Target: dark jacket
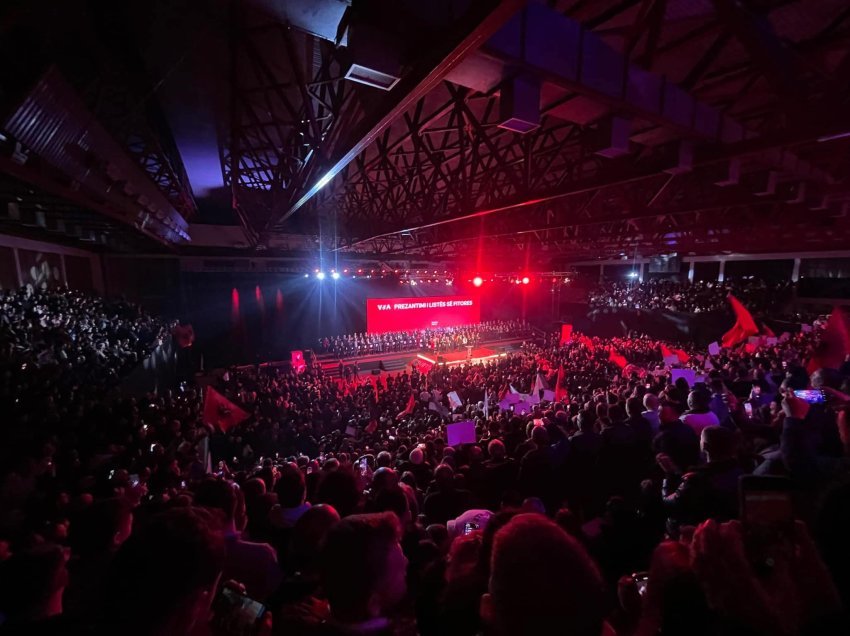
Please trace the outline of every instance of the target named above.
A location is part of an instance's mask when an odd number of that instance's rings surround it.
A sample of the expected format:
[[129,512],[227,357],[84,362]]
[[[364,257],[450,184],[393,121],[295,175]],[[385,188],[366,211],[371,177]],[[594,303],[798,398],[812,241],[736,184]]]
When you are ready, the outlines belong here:
[[661,424],[660,429],[653,442],[653,452],[658,453],[666,453],[682,471],[689,467],[698,464],[700,458],[699,437],[692,428],[680,420]]
[[695,525],[709,518],[719,521],[727,521],[738,517],[738,485],[739,477],[746,473],[734,459],[706,464],[687,473],[680,478],[676,476],[665,479],[662,489],[663,501],[668,517],[675,526],[688,525]]

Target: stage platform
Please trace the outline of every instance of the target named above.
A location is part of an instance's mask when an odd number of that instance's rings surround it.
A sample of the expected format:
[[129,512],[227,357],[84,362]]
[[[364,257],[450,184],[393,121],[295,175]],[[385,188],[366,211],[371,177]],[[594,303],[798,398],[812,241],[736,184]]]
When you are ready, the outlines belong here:
[[530,338],[514,338],[491,342],[471,348],[471,352],[465,349],[451,352],[438,353],[428,350],[424,350],[408,352],[390,352],[358,357],[339,359],[332,357],[321,357],[320,361],[324,372],[332,377],[339,377],[339,364],[350,365],[356,361],[359,367],[361,378],[364,373],[370,373],[374,370],[381,370],[393,373],[409,370],[415,361],[420,360],[433,364],[444,364],[451,366],[469,361],[478,362],[489,359],[494,359],[519,349],[524,341]]

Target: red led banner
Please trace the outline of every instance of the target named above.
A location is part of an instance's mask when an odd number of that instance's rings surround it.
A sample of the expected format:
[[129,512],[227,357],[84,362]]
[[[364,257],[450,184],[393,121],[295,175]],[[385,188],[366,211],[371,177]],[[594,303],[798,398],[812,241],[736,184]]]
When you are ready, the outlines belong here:
[[367,298],[367,332],[378,333],[393,331],[403,331],[480,323],[480,300],[478,296],[460,296],[453,296],[398,298]]

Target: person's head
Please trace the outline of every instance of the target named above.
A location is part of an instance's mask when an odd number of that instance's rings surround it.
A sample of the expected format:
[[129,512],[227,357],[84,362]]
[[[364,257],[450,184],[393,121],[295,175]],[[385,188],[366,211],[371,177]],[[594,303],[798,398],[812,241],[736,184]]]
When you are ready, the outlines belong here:
[[643,405],[646,411],[657,411],[659,407],[659,400],[656,394],[648,393],[644,395],[643,401]]
[[197,486],[194,496],[194,501],[195,505],[217,511],[223,513],[226,519],[230,520],[234,518],[237,505],[237,498],[235,493],[236,485],[226,480],[213,477],[209,477]]
[[360,501],[360,490],[358,486],[357,479],[350,469],[341,469],[323,475],[318,487],[316,498],[318,502],[328,504],[335,508],[342,518],[356,512]]
[[266,494],[267,490],[266,486],[266,482],[262,479],[256,477],[246,480],[242,487],[245,498],[249,501]]
[[596,419],[595,415],[591,410],[586,410],[579,413],[577,417],[577,423],[580,431],[584,433],[589,433],[594,431]]
[[551,520],[536,514],[520,514],[511,519],[494,537],[490,565],[489,591],[481,599],[481,617],[494,633],[504,636],[534,635],[551,632],[552,626],[557,625],[560,632],[574,636],[599,636],[605,611],[603,581],[597,567],[581,545]]
[[548,432],[544,426],[537,426],[532,429],[531,435],[531,439],[535,444],[539,448],[543,448],[549,445],[549,436]]
[[376,464],[379,468],[382,467],[389,467],[392,462],[392,454],[387,451],[381,451],[376,458]]
[[522,501],[521,512],[526,513],[535,513],[545,515],[546,511],[543,501],[538,497],[528,497]]
[[736,454],[736,438],[735,433],[728,429],[721,426],[709,426],[702,430],[700,442],[701,449],[707,456],[710,461],[719,461],[734,458]]
[[704,411],[708,410],[711,396],[706,391],[697,389],[692,391],[688,395],[687,400],[688,408],[695,411]]
[[826,388],[839,389],[843,380],[843,376],[838,370],[830,368],[821,368],[814,371],[810,377],[810,383],[813,388],[820,389]]
[[24,623],[42,620],[62,613],[62,595],[68,583],[66,548],[53,544],[42,544],[29,549],[14,552],[8,559],[0,563],[0,610],[6,617],[9,624]]
[[97,501],[82,511],[70,526],[69,542],[77,555],[86,556],[100,553],[120,546],[131,534],[133,519],[132,508],[122,499],[114,498]]
[[409,461],[414,465],[419,465],[423,464],[424,460],[424,454],[421,448],[417,447],[410,451],[409,457]]
[[394,512],[403,526],[407,524],[411,521],[411,517],[408,497],[400,486],[396,484],[392,484],[380,490],[375,497],[374,505],[377,512]]
[[629,417],[637,417],[641,414],[643,409],[643,405],[640,398],[634,397],[628,399],[626,403],[626,412]]
[[447,488],[453,486],[454,482],[454,471],[450,465],[444,463],[439,465],[438,465],[434,472],[434,478],[438,487],[443,488]]
[[505,458],[506,454],[506,450],[504,444],[500,439],[494,439],[490,441],[487,447],[488,454],[491,459],[501,460]]
[[398,474],[392,469],[387,467],[377,468],[373,476],[372,483],[372,489],[374,493],[390,487],[398,485]]
[[353,515],[343,519],[329,530],[321,554],[321,580],[334,618],[342,623],[359,622],[383,615],[393,608],[406,595],[406,573],[407,561],[399,544],[401,529],[397,517],[389,512],[373,514]]
[[198,507],[180,507],[155,515],[139,526],[117,552],[108,576],[104,601],[105,620],[112,633],[139,635],[170,633],[189,633],[195,625],[206,620],[224,563],[225,553],[224,540],[210,512]]
[[315,574],[319,564],[320,549],[328,533],[333,526],[340,521],[340,516],[333,507],[323,504],[319,504],[310,508],[298,519],[293,529],[288,548],[289,556],[287,564],[291,564],[292,570],[301,572],[303,576],[311,576]]
[[281,466],[279,470],[279,476],[275,486],[275,492],[278,498],[278,502],[282,508],[296,508],[305,502],[306,495],[306,489],[304,473],[294,465],[287,463]]

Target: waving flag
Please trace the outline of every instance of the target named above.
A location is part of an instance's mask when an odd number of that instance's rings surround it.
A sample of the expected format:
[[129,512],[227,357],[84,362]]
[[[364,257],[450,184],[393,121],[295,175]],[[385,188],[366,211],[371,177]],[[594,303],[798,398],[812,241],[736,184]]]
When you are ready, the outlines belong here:
[[544,378],[542,373],[538,373],[536,377],[535,382],[532,389],[532,395],[536,395],[540,399],[543,390],[547,390],[549,387],[546,382]]
[[592,341],[589,337],[584,335],[579,335],[578,341],[586,347],[589,351],[594,352],[595,350],[595,346]]
[[820,343],[807,365],[807,370],[810,374],[821,368],[828,368],[837,369],[841,367],[850,351],[850,330],[846,313],[836,306],[830,315],[822,334]]
[[561,331],[559,343],[562,345],[570,342],[573,328],[572,324],[561,324]]
[[564,398],[568,398],[568,393],[565,387],[564,368],[562,363],[559,368],[555,386],[555,401],[559,401]]
[[665,360],[669,357],[675,356],[679,363],[686,363],[690,360],[690,356],[683,350],[669,347],[664,344],[661,344],[661,352],[662,356]]
[[411,392],[410,397],[408,401],[404,410],[402,410],[397,416],[397,420],[412,414],[414,409],[416,400],[413,392]]
[[751,314],[741,302],[730,293],[727,298],[731,305],[736,316],[736,322],[734,326],[723,335],[721,343],[723,347],[730,348],[746,340],[747,338],[758,334],[759,330]]
[[204,406],[203,413],[204,423],[214,426],[223,432],[226,432],[239,424],[248,418],[249,414],[238,406],[229,400],[213,388],[209,386],[205,388]]
[[628,363],[625,357],[617,353],[613,348],[609,348],[609,361],[613,362],[617,365],[622,369],[626,367]]

